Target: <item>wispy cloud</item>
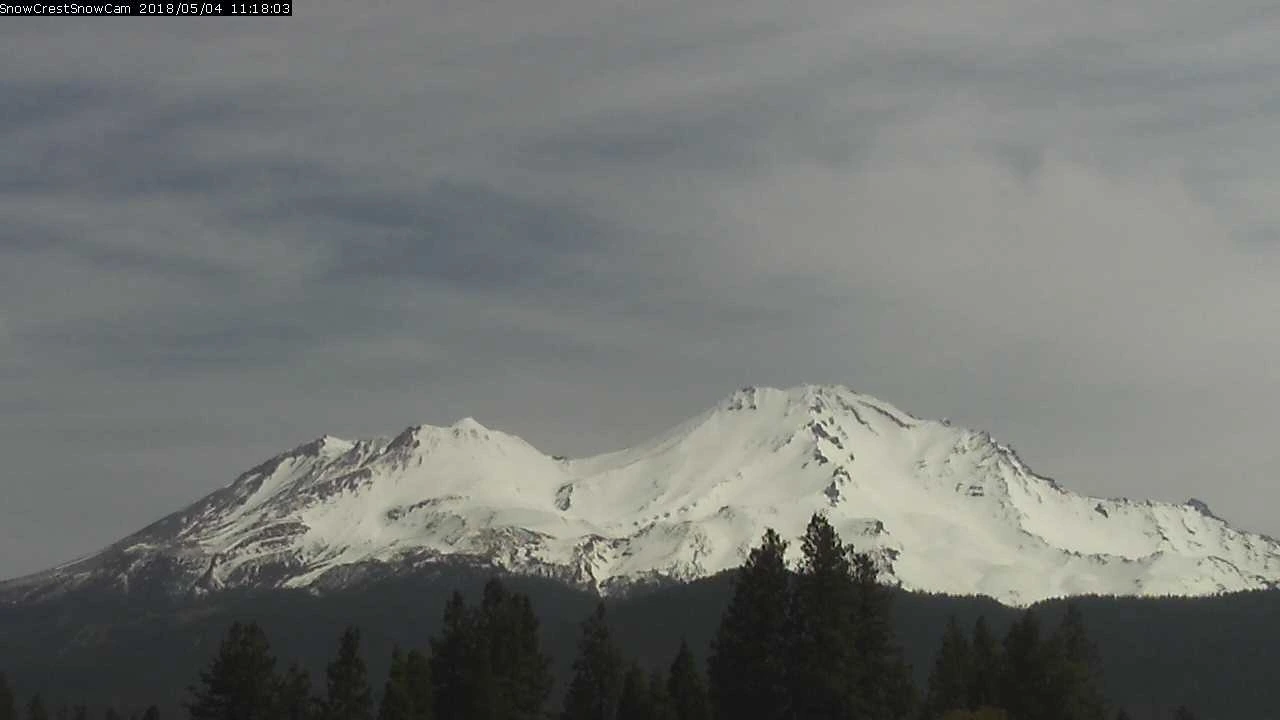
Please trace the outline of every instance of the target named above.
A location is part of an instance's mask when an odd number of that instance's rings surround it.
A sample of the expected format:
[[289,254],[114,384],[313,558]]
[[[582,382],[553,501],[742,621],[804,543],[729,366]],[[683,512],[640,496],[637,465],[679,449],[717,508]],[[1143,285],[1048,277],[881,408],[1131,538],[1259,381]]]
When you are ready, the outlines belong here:
[[311,5],[278,22],[170,24],[163,28],[57,18],[0,31],[11,62],[0,85],[0,330],[1,576],[35,569],[92,549],[219,485],[266,454],[324,432],[370,434],[471,414],[555,452],[585,453],[639,440],[745,383],[845,382],[919,412],[991,429],[1068,486],[1102,494],[1206,498],[1223,516],[1274,533],[1271,442],[1280,394],[1269,360],[1280,348],[1269,321],[1280,312],[1279,103],[1275,97],[1280,15],[1269,2],[857,2],[468,2],[443,2]]

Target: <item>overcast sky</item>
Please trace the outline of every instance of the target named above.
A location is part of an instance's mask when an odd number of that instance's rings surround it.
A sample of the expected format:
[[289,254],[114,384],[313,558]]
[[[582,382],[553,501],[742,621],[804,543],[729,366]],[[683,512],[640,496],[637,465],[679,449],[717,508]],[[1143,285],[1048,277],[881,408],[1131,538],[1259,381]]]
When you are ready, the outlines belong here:
[[309,0],[286,19],[5,19],[0,32],[0,578],[82,556],[219,487],[264,458],[325,433],[349,437],[391,434],[411,423],[448,424],[465,415],[525,438],[548,453],[586,455],[638,442],[748,384],[843,383],[915,413],[993,432],[1038,471],[1079,492],[1180,501],[1195,496],[1241,527],[1280,534],[1280,331],[1280,6],[1274,1],[958,0],[441,0],[352,3]]

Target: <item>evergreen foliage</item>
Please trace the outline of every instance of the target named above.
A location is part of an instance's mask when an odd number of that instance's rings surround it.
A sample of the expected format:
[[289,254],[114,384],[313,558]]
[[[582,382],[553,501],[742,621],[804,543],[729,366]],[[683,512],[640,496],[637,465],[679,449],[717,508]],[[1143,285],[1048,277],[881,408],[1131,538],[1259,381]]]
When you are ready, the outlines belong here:
[[984,616],[979,616],[974,626],[971,648],[971,666],[968,682],[968,708],[975,710],[979,708],[997,706],[1001,696],[1001,678],[1003,674],[1003,653]]
[[890,590],[879,582],[877,566],[868,554],[857,553],[852,556],[854,599],[854,616],[855,668],[857,672],[854,689],[861,717],[870,720],[898,720],[908,717],[913,709],[915,697],[910,670],[893,638]]
[[200,673],[199,685],[188,688],[192,699],[186,704],[191,720],[275,720],[274,705],[276,686],[275,663],[266,636],[256,623],[242,624],[237,622],[232,625],[208,669]]
[[967,638],[953,614],[949,619],[929,678],[922,716],[927,720],[944,717],[949,711],[968,709],[974,664]]
[[365,664],[360,654],[360,633],[355,627],[348,627],[341,636],[337,656],[326,669],[327,692],[324,704],[324,720],[373,720],[373,701]]
[[670,668],[668,687],[668,692],[676,720],[710,720],[711,712],[705,683],[687,643],[682,639],[678,652]]
[[648,677],[639,664],[633,662],[625,674],[619,699],[617,720],[653,720],[654,712],[654,706]]
[[577,656],[573,663],[572,675],[565,698],[562,720],[615,720],[622,683],[622,662],[620,654],[612,638],[606,620],[605,606],[602,601],[582,625]]
[[316,700],[312,694],[311,676],[294,662],[279,679],[277,687],[277,710],[281,720],[311,720],[319,715]]
[[405,657],[398,646],[393,649],[388,678],[385,684],[377,716],[379,720],[409,720],[412,716],[412,703],[409,690],[407,662]]
[[649,695],[652,709],[651,720],[676,720],[675,709],[668,690],[669,685],[668,678],[660,671],[655,669],[650,675],[649,688]]
[[791,598],[790,627],[791,631],[790,678],[792,708],[797,717],[836,720],[858,717],[863,709],[855,686],[862,670],[857,665],[857,628],[854,623],[855,593],[850,562],[845,546],[824,516],[814,514],[801,541],[803,555]]
[[429,659],[421,651],[414,649],[407,654],[405,662],[406,685],[410,702],[410,719],[415,720],[431,720],[435,719],[432,678]]
[[1053,644],[1056,654],[1052,659],[1051,676],[1048,681],[1052,684],[1053,711],[1060,720],[1103,720],[1106,716],[1106,705],[1101,689],[1101,670],[1097,649],[1088,636],[1079,607],[1074,603],[1069,603],[1055,635]]
[[1048,679],[1051,671],[1051,656],[1054,649],[1042,640],[1039,617],[1034,610],[1029,609],[1010,628],[1004,640],[1005,671],[1001,685],[1001,706],[1007,710],[1013,720],[1040,720],[1051,717],[1053,711],[1052,694]]
[[478,638],[473,626],[473,619],[460,592],[454,591],[444,609],[441,637],[431,639],[430,675],[433,685],[434,709],[436,718],[484,717],[485,687],[480,679],[486,672],[485,668],[477,666],[482,655],[478,648]]
[[493,717],[509,720],[534,720],[539,717],[551,689],[550,660],[540,650],[539,623],[527,596],[511,593],[495,578],[485,585],[476,630],[480,635],[479,645],[487,654],[487,666],[490,679],[488,692],[491,696]]
[[752,550],[736,577],[732,599],[720,622],[708,661],[708,675],[713,706],[719,718],[757,718],[761,720],[786,720],[789,712],[789,678],[787,666],[789,647],[788,607],[791,577],[784,560],[787,544],[771,527],[765,532],[760,545]]
[[429,666],[419,661],[413,666],[421,669],[411,672],[406,666],[407,680],[423,696],[418,702],[429,701],[434,692],[436,717],[499,718],[503,720],[529,720],[540,718],[551,689],[550,659],[541,651],[538,620],[526,595],[510,592],[497,579],[487,582],[479,607],[469,609],[460,594],[456,593],[445,607],[444,628],[440,638],[432,640],[433,653]]
[[[918,715],[913,714],[910,674],[897,645],[890,611],[895,592],[879,583],[871,557],[849,551],[825,519],[815,514],[802,541],[803,560],[794,578],[784,563],[786,544],[770,530],[740,570],[727,606],[722,604],[705,678],[700,674],[691,643],[683,639],[668,669],[647,674],[635,661],[624,667],[602,603],[582,623],[561,716],[563,720],[731,720],[741,718],[781,720],[1099,720],[1110,717],[1103,695],[1100,655],[1085,626],[1085,613],[1074,603],[1048,604],[1044,617],[1058,622],[1048,637],[1041,632],[1041,608],[1021,613],[998,644],[983,616],[978,616],[970,641],[954,614],[948,618],[929,673],[928,691]],[[431,641],[432,653],[390,649],[390,666],[377,711],[378,720],[541,720],[551,681],[548,659],[539,646],[539,623],[529,598],[491,579],[477,605],[469,608],[457,592],[445,607],[443,633]],[[257,624],[233,623],[189,696],[191,720],[372,720],[374,705],[357,629],[348,626],[326,671],[326,697],[322,703],[312,696],[310,676],[295,664],[279,675],[266,637]],[[1143,717],[1196,720],[1189,709],[1167,702],[1138,705]],[[0,720],[16,720],[17,697],[0,673]],[[38,694],[24,704],[24,720],[47,720],[49,714]],[[87,719],[86,708],[61,705],[57,720]],[[158,706],[149,706],[141,720],[159,720]],[[1129,720],[1123,707],[1114,713],[1115,720]],[[938,612],[927,631],[942,623]],[[811,676],[787,672],[800,667]],[[121,717],[111,708],[107,720]],[[1002,625],[1010,615],[995,615]]]

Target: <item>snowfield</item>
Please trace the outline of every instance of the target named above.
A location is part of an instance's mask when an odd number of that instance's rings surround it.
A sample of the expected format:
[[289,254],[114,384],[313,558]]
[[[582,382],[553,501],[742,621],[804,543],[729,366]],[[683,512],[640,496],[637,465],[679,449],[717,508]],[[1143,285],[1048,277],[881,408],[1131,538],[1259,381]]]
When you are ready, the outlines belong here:
[[1182,505],[1082,496],[1034,474],[1011,450],[984,434],[913,416],[881,401],[839,386],[805,386],[791,389],[745,388],[699,416],[636,448],[583,459],[555,459],[519,439],[466,418],[449,427],[414,426],[390,440],[347,441],[327,436],[279,455],[195,504],[86,559],[0,585],[0,600],[14,601],[91,585],[124,589],[154,582],[173,595],[245,586],[330,588],[376,574],[403,572],[450,557],[559,578],[607,594],[653,579],[687,580],[736,567],[768,526],[794,539],[814,512],[824,512],[848,543],[877,557],[887,580],[915,590],[988,595],[1011,605],[1075,594],[1196,595],[1275,586],[1280,577],[1280,542],[1232,528],[1196,500]]

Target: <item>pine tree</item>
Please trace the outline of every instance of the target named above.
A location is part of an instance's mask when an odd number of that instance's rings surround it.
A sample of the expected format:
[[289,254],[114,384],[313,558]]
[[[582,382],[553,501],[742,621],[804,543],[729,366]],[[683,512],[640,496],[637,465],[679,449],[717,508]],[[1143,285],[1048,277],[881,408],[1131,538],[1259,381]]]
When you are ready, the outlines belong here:
[[972,667],[969,679],[968,708],[975,710],[985,707],[1001,707],[1003,667],[1003,656],[1001,648],[988,626],[984,616],[980,616],[975,623],[971,648]]
[[790,653],[792,702],[797,717],[842,720],[859,716],[862,704],[857,685],[860,670],[857,666],[858,629],[854,623],[855,593],[847,551],[834,529],[822,515],[814,514],[802,539],[803,559],[795,580],[790,617],[792,645]]
[[355,627],[348,627],[340,638],[338,655],[329,665],[326,672],[327,682],[327,694],[324,705],[325,720],[373,720],[373,709],[372,692],[368,681],[366,665],[360,655],[360,633]]
[[31,699],[28,706],[28,720],[51,720],[47,709],[40,694],[35,694]]
[[855,691],[859,716],[871,720],[896,720],[907,717],[913,710],[915,695],[910,670],[899,647],[894,643],[891,613],[892,600],[889,590],[879,582],[877,568],[872,558],[864,553],[853,553],[852,558],[854,598],[854,624],[856,683]]
[[431,720],[435,719],[432,680],[429,659],[421,652],[415,649],[408,652],[405,663],[406,685],[409,697],[412,720]]
[[751,551],[735,580],[733,597],[720,622],[708,661],[708,676],[713,707],[719,718],[758,718],[762,720],[786,720],[789,710],[787,655],[789,644],[788,608],[791,577],[785,563],[786,542],[771,528],[766,530],[760,545]]
[[1088,636],[1081,613],[1075,603],[1069,603],[1063,618],[1053,637],[1049,683],[1053,695],[1051,703],[1055,714],[1062,720],[1104,720],[1106,712],[1105,701],[1102,693],[1100,663],[1097,649]]
[[1004,642],[1004,673],[1002,687],[1003,706],[1014,720],[1043,720],[1052,716],[1054,711],[1048,680],[1051,670],[1049,659],[1054,649],[1041,639],[1039,619],[1034,610],[1028,609],[1010,628]]
[[532,720],[541,717],[542,709],[551,690],[550,659],[540,651],[539,624],[527,596],[509,593],[499,580],[493,579],[486,584],[480,606],[477,631],[488,656],[479,666],[487,671],[490,679],[492,711],[494,717],[513,720]]
[[682,639],[679,649],[670,668],[668,686],[668,691],[677,720],[711,720],[710,706],[704,681],[686,641]]
[[941,718],[946,712],[956,709],[964,709],[969,706],[970,682],[972,664],[968,641],[953,614],[944,632],[940,648],[931,671],[924,707],[924,718]]
[[577,657],[573,664],[573,672],[564,701],[562,720],[615,720],[622,681],[622,660],[609,632],[604,603],[600,602],[593,613],[582,625]]
[[188,688],[192,698],[187,704],[191,720],[272,720],[276,718],[274,703],[277,684],[275,661],[265,634],[255,623],[243,624],[237,622],[232,625],[208,669],[200,673],[200,685]]
[[72,720],[88,720],[88,708],[84,705],[75,705],[71,713]]
[[150,705],[143,713],[141,720],[160,720],[160,715],[158,707],[154,705]]
[[618,708],[617,720],[653,720],[654,710],[652,695],[650,691],[649,680],[645,673],[638,664],[633,662],[624,677]]
[[1132,718],[1125,708],[1119,708],[1115,716],[1115,720],[1132,720]]
[[317,708],[317,701],[312,695],[312,685],[310,675],[295,663],[290,665],[280,680],[277,690],[278,713],[281,720],[310,720],[318,715]]
[[1197,720],[1196,716],[1186,705],[1180,705],[1176,710],[1174,714],[1174,720]]
[[[114,708],[108,707],[105,711],[104,716],[104,720],[123,720],[122,716]],[[267,717],[267,715],[261,714],[259,715],[255,715],[252,717]],[[224,716],[227,717],[235,717],[233,716]]]
[[0,720],[17,720],[16,698],[5,674],[0,671]]
[[378,713],[378,720],[410,720],[412,716],[412,702],[409,691],[407,664],[405,657],[398,646],[393,648],[389,675],[385,685]]
[[435,717],[444,719],[455,718],[485,717],[477,697],[485,694],[485,688],[478,686],[478,677],[483,675],[483,669],[476,667],[480,654],[477,650],[481,643],[472,618],[460,593],[455,591],[445,605],[441,637],[431,639],[430,677],[432,681]]
[[676,713],[673,702],[668,691],[669,679],[660,671],[655,669],[650,675],[649,692],[650,701],[652,709],[651,720],[676,720]]

